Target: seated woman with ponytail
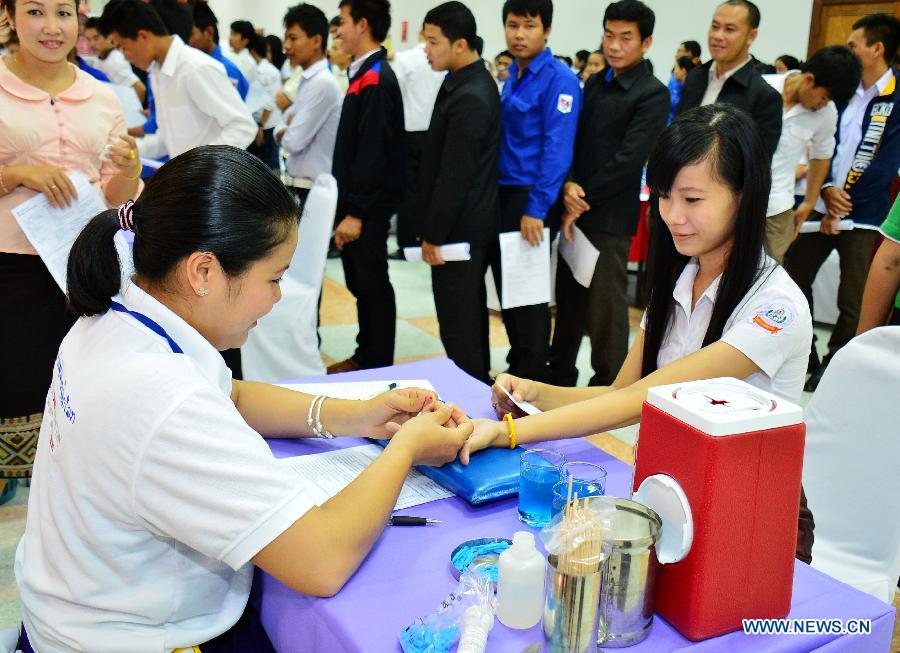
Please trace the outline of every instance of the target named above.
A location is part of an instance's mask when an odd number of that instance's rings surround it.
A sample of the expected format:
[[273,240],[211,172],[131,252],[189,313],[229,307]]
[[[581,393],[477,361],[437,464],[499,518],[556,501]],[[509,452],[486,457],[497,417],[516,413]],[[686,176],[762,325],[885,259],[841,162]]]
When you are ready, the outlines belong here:
[[[676,119],[661,136],[648,161],[647,180],[653,193],[648,271],[649,300],[638,334],[612,386],[577,388],[558,387],[505,374],[497,376],[492,398],[498,417],[524,415],[498,386],[508,389],[517,400],[526,400],[546,412],[513,420],[519,443],[583,436],[638,423],[648,388],[677,382],[732,376],[798,404],[801,395],[812,334],[812,322],[808,303],[794,282],[764,251],[766,208],[770,182],[768,159],[751,116],[726,104],[695,108]],[[470,453],[489,447],[507,447],[511,439],[506,421],[476,420],[475,430],[460,455],[465,463]],[[798,541],[798,556],[806,560],[811,543],[811,530]]]
[[[154,175],[137,201],[97,215],[77,238],[68,261],[68,302],[80,317],[63,341],[56,359],[40,435],[24,536],[17,550],[15,566],[24,624],[20,648],[48,653],[74,650],[117,653],[187,649],[203,651],[273,651],[247,603],[255,564],[297,591],[321,597],[335,594],[359,566],[387,522],[409,469],[414,464],[442,464],[454,459],[472,428],[463,414],[421,390],[395,390],[366,401],[327,400],[260,383],[234,381],[217,350],[242,345],[250,329],[280,298],[279,282],[297,245],[297,205],[274,174],[254,156],[228,145],[195,148],[171,160]],[[329,437],[352,434],[383,438],[395,433],[382,455],[344,490],[318,508],[295,473],[274,459],[262,437]],[[134,278],[122,286],[113,236],[122,228],[134,232]]]

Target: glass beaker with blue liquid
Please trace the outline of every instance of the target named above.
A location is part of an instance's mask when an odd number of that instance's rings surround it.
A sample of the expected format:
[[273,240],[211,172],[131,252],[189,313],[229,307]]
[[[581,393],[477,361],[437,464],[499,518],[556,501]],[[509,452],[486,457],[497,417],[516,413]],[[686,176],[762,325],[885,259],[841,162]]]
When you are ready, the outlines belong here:
[[554,485],[552,492],[552,517],[562,512],[566,504],[569,491],[569,483],[571,478],[572,498],[576,496],[580,499],[605,495],[607,471],[602,466],[588,462],[575,461],[565,463],[562,468],[560,481]]
[[518,514],[519,520],[532,527],[542,527],[547,525],[551,518],[551,508],[554,485],[562,479],[561,467],[566,463],[566,457],[561,453],[549,450],[533,449],[522,453],[520,459]]

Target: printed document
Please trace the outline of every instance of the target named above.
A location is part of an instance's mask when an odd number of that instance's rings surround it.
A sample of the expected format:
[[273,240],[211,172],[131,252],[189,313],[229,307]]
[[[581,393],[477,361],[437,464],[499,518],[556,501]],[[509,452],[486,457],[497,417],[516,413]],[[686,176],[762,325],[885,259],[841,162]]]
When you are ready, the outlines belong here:
[[549,228],[543,230],[543,240],[539,246],[533,246],[524,239],[519,231],[500,233],[501,260],[501,294],[502,308],[506,309],[546,303],[550,302],[550,247]]
[[[440,254],[445,261],[466,261],[471,260],[470,247],[470,243],[455,243],[440,246]],[[403,247],[405,260],[412,262],[423,262],[422,247]]]
[[[383,450],[379,445],[370,444],[308,455],[286,458],[279,461],[287,465],[302,478],[310,495],[319,506],[346,487],[369,465],[378,457]],[[408,474],[394,508],[398,510],[453,496],[452,493],[414,469]]]
[[108,208],[98,191],[92,187],[86,176],[79,172],[72,172],[68,174],[75,187],[78,196],[69,207],[54,208],[42,192],[12,209],[13,215],[24,233],[36,250],[60,288],[65,292],[68,256],[72,246],[85,225],[95,216]]
[[573,238],[571,242],[561,235],[558,248],[559,254],[568,265],[576,281],[585,288],[589,288],[599,256],[599,252],[581,230],[577,226],[573,226]]
[[342,399],[368,399],[389,390],[405,388],[418,388],[436,392],[432,384],[426,378],[416,380],[386,381],[342,382],[307,383],[293,384],[277,384],[281,387],[313,395],[322,395]]

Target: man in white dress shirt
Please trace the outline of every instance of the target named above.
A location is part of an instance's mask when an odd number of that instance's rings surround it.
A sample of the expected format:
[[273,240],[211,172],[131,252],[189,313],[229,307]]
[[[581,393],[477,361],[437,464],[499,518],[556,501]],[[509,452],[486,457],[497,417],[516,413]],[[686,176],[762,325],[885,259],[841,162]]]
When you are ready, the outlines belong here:
[[134,88],[142,104],[146,100],[146,87],[135,74],[125,57],[100,30],[100,19],[96,17],[89,17],[85,23],[84,34],[94,55],[89,62],[105,73],[113,84]]
[[434,71],[428,62],[425,52],[424,32],[420,30],[419,41],[415,47],[397,53],[391,63],[399,84],[403,100],[404,112],[406,154],[406,191],[397,216],[397,237],[399,248],[390,258],[403,259],[403,248],[417,246],[414,210],[417,182],[427,132],[438,93],[446,73]]
[[317,175],[331,172],[333,154],[343,98],[339,85],[329,70],[325,54],[328,32],[328,21],[321,9],[309,4],[300,4],[289,9],[284,19],[285,29],[284,47],[292,65],[301,66],[303,71],[296,99],[283,114],[281,123],[275,128],[275,138],[287,155],[285,183],[303,203]]
[[[835,102],[846,103],[853,94],[860,81],[860,64],[856,57],[845,46],[828,46],[817,51],[800,68],[780,75],[763,75],[764,79],[782,95],[784,104],[781,135],[772,162],[772,182],[767,213],[766,240],[770,254],[778,263],[782,263],[786,251],[797,235],[801,226],[813,210],[826,177],[834,150],[838,115]],[[795,172],[809,145],[806,198],[794,209]]]
[[229,44],[234,55],[231,58],[241,71],[250,84],[255,80],[256,64],[249,50],[249,45],[250,41],[256,33],[251,22],[244,20],[240,20],[232,23],[230,29]]
[[105,7],[101,20],[104,33],[109,33],[121,48],[127,60],[137,67],[148,71],[152,84],[159,125],[158,132],[142,137],[138,142],[142,155],[149,158],[173,157],[195,147],[203,145],[231,145],[245,150],[257,133],[257,126],[221,64],[205,54],[185,44],[180,37],[170,35],[154,8],[140,0],[114,0]]

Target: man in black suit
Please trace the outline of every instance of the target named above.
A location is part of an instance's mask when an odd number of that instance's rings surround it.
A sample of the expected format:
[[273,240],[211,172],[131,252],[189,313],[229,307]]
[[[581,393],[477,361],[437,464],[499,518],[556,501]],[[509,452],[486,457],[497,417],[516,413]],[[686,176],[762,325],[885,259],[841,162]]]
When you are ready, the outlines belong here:
[[781,95],[764,81],[754,65],[748,49],[757,37],[761,17],[758,7],[748,0],[726,0],[716,9],[708,34],[708,46],[713,59],[690,71],[684,85],[678,110],[679,114],[694,107],[721,102],[731,104],[749,112],[758,127],[770,160],[775,152],[781,133],[783,105]]
[[[625,360],[628,348],[627,260],[631,239],[637,227],[642,169],[656,140],[665,128],[669,109],[669,96],[666,86],[656,79],[644,57],[651,44],[655,21],[654,12],[639,0],[620,0],[609,5],[605,11],[603,49],[609,67],[591,76],[585,84],[570,180],[562,187],[563,238],[571,243],[575,224],[600,253],[587,287],[576,279],[568,263],[561,259],[557,268],[556,285],[557,317],[550,353],[549,380],[556,385],[575,386],[579,374],[575,364],[584,333],[591,340],[591,361],[594,373],[589,385],[611,385]],[[561,241],[560,250],[569,243]]]
[[[470,10],[460,2],[452,1],[438,6],[428,12],[424,20],[427,58],[435,71],[449,71],[438,93],[424,147],[416,203],[423,258],[432,268],[432,283],[441,339],[448,356],[462,369],[479,380],[490,382],[488,374],[490,368],[485,278],[489,245],[496,239],[499,228],[499,210],[497,181],[501,107],[495,84],[476,50],[476,22]],[[471,260],[446,262],[440,252],[441,244],[468,242],[471,247]]]

